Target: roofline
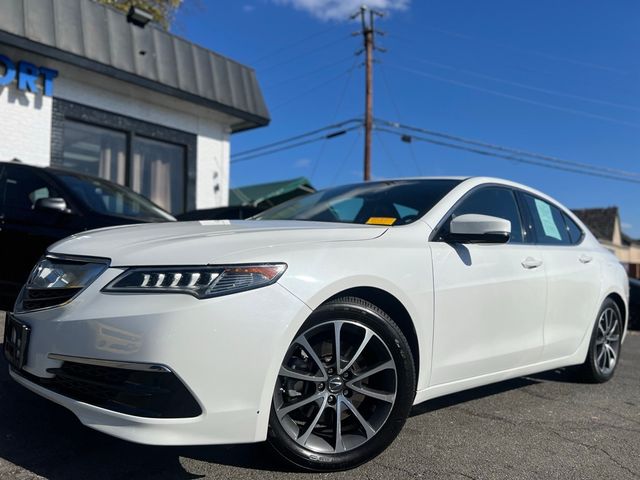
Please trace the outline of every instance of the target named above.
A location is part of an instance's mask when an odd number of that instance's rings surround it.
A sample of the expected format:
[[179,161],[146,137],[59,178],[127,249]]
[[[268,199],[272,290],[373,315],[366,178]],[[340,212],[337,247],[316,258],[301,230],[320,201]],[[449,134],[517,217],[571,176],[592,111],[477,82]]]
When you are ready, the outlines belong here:
[[239,132],[258,127],[267,126],[270,122],[270,118],[250,113],[213,100],[202,97],[116,68],[60,49],[0,30],[0,43],[4,43],[10,46],[28,51],[107,76],[173,97],[204,106],[243,120],[231,126],[232,133]]

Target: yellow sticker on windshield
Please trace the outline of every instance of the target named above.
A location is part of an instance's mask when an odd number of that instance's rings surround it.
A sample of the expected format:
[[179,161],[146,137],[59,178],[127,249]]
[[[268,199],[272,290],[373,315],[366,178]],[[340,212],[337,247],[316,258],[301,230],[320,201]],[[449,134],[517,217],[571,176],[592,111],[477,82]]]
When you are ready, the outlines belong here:
[[394,224],[396,222],[396,218],[388,217],[371,217],[367,220],[366,224],[375,225],[385,225],[389,226]]

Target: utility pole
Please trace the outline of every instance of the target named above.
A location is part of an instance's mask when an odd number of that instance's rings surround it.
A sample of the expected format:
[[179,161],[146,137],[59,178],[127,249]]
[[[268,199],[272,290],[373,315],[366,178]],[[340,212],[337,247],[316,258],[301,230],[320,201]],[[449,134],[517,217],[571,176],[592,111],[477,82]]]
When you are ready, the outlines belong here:
[[363,35],[364,42],[365,64],[365,119],[364,124],[365,130],[364,153],[364,180],[368,182],[371,178],[371,158],[373,123],[373,77],[374,51],[376,50],[375,39],[376,32],[375,27],[375,17],[383,17],[383,13],[369,8],[364,4],[357,13],[351,17],[355,19],[359,15],[361,19],[362,29],[359,33]]

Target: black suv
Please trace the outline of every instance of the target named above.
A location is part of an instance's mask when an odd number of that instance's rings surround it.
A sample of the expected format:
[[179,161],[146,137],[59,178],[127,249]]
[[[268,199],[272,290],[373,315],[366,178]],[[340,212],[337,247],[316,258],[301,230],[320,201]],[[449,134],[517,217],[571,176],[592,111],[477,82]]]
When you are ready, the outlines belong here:
[[14,162],[0,162],[0,310],[10,310],[21,287],[25,282],[31,269],[52,243],[77,232],[96,228],[135,223],[176,221],[174,217],[144,197],[127,188],[106,180],[61,169],[36,167]]

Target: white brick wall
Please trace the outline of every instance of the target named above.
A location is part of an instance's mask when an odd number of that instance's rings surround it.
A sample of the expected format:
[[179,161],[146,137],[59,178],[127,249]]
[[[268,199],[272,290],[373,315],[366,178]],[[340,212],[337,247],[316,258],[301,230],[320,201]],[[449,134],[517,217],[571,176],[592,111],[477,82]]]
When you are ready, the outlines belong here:
[[[168,96],[149,91],[131,84],[32,54],[0,45],[0,53],[16,61],[23,60],[58,70],[60,75],[54,81],[54,96],[66,100],[191,133],[197,135],[197,163],[196,202],[197,208],[208,208],[227,205],[229,185],[229,138],[228,127],[231,119],[226,115]],[[29,93],[18,93],[14,86],[0,88],[0,161],[17,157],[28,163],[46,165],[50,163],[51,124],[51,98]],[[21,99],[29,105],[23,105],[16,100]]]
[[50,162],[51,120],[52,103],[50,97],[45,97],[41,94],[19,91],[13,83],[7,86],[0,86],[0,160],[10,160],[16,157],[26,163],[44,166],[48,166]]
[[198,209],[209,208],[213,205],[220,206],[227,204],[229,187],[228,176],[228,142],[229,135],[217,124],[201,120],[197,145],[198,154],[197,165],[197,181],[196,188],[197,194],[196,205]]

